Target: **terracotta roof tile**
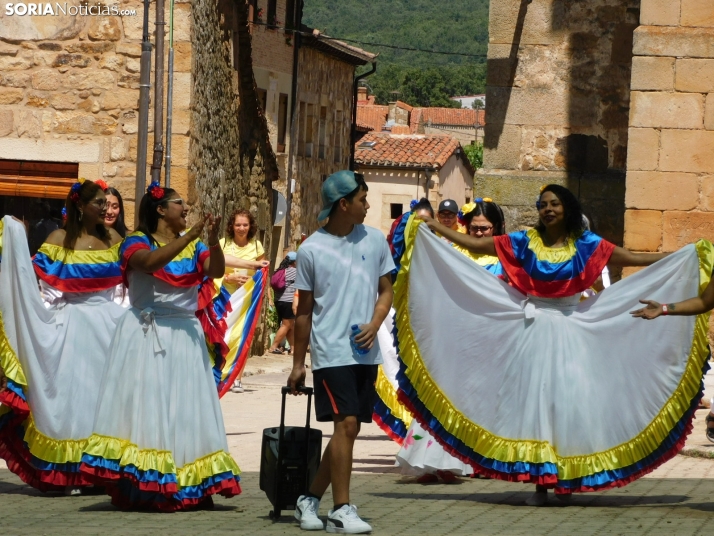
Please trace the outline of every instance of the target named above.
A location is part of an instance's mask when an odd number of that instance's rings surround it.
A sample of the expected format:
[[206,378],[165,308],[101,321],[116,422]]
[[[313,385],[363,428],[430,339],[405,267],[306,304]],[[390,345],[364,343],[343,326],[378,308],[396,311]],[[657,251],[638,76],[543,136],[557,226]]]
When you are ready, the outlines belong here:
[[[357,144],[355,151],[355,160],[358,164],[367,166],[406,167],[430,167],[439,168],[443,166],[460,145],[458,141],[450,136],[432,135],[401,135],[371,132],[364,136]],[[370,142],[376,142],[372,148],[365,148],[364,144]]]
[[480,125],[485,125],[485,110],[479,110],[460,108],[441,108],[431,107],[429,108],[421,108],[422,113],[421,122],[426,125],[430,123],[434,125],[465,126],[473,126],[477,124],[477,118]]
[[389,107],[382,105],[370,105],[358,103],[357,110],[357,125],[360,126],[366,127],[377,132],[381,132],[384,125],[386,124],[389,111]]

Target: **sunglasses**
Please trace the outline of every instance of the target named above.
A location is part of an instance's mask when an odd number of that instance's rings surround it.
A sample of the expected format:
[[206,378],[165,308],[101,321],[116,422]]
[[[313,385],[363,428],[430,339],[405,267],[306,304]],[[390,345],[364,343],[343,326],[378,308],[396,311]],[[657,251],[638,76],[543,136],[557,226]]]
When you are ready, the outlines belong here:
[[166,200],[166,202],[171,203],[173,203],[181,205],[185,205],[185,203],[183,199],[179,198],[178,199],[174,199]]
[[473,232],[478,232],[485,233],[493,229],[493,226],[470,226],[469,229]]

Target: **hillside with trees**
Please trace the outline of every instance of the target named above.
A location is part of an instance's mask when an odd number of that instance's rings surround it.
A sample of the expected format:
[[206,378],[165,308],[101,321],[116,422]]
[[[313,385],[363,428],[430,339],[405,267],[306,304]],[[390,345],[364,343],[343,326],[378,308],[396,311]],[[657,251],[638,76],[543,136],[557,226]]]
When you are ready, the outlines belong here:
[[[377,72],[365,80],[381,105],[396,98],[415,106],[438,106],[459,107],[459,103],[449,100],[450,96],[484,93],[488,37],[488,0],[452,0],[437,2],[430,0],[305,0],[303,22],[333,37],[357,41],[354,45],[379,55]],[[365,43],[378,43],[404,48],[414,48],[436,51],[456,52],[463,55],[438,54],[374,46]]]

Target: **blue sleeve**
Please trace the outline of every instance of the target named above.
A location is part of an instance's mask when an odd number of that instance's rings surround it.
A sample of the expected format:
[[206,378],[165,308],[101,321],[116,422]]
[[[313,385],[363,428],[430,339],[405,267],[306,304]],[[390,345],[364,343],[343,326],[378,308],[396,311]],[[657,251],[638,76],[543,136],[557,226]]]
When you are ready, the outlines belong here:
[[312,255],[308,248],[302,247],[297,251],[297,275],[295,285],[295,289],[313,292],[315,280],[314,273],[314,265]]
[[378,238],[380,242],[380,272],[379,270],[380,277],[387,274],[391,273],[395,268],[395,264],[392,256],[391,251],[387,242],[383,237],[381,233],[379,233]]

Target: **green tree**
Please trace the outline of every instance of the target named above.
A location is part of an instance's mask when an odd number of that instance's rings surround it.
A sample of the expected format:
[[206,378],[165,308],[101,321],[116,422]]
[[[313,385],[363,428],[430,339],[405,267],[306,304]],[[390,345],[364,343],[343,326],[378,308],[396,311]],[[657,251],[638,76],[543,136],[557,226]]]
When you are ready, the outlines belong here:
[[464,151],[470,162],[475,169],[479,169],[483,167],[483,144],[476,142],[463,147]]

